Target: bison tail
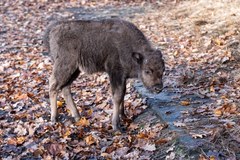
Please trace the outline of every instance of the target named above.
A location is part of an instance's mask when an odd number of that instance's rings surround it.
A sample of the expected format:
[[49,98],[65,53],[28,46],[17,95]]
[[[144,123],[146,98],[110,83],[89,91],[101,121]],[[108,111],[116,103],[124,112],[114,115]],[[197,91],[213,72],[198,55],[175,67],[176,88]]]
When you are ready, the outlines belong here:
[[48,50],[49,53],[50,51],[49,36],[49,35],[51,31],[56,25],[60,23],[59,21],[52,21],[47,27],[47,28],[44,33],[43,36],[42,41],[43,39],[43,46],[47,48],[46,49]]

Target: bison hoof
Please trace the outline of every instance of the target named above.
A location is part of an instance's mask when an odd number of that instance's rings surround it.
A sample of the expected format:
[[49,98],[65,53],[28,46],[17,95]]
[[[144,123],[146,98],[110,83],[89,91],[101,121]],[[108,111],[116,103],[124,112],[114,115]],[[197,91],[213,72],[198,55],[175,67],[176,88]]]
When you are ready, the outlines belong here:
[[119,131],[121,129],[119,127],[114,125],[113,127],[112,125],[113,131]]
[[75,122],[78,122],[80,119],[80,117],[78,116],[76,117],[74,117]]
[[56,123],[56,118],[51,118],[51,122],[53,123]]
[[127,114],[122,113],[124,114],[120,114],[122,115],[120,116],[123,121],[124,121],[129,118],[125,115]]
[[112,126],[114,134],[115,133],[119,133],[120,132],[121,133],[126,132],[126,127],[124,126],[119,127],[121,126],[114,126],[116,127]]

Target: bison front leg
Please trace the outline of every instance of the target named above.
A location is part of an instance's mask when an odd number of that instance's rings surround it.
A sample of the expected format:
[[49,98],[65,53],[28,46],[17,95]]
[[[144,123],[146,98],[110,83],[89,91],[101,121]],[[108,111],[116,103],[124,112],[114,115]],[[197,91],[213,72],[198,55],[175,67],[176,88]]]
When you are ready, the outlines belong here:
[[[123,100],[120,106],[120,115],[122,120],[127,120],[127,117],[124,110],[124,97]],[[125,96],[125,92],[124,90],[124,94]],[[125,86],[125,88],[126,88],[126,87]]]
[[122,113],[124,113],[123,103],[124,97],[125,92],[124,91],[125,86],[123,85],[121,85],[116,88],[112,89],[113,91],[112,95],[113,101],[113,111],[112,124],[113,130],[119,130],[120,128],[120,114],[122,118]]
[[119,76],[119,72],[116,77],[114,74],[110,75],[110,80],[112,91],[113,108],[113,112],[112,123],[113,130],[119,130],[120,128],[120,115],[124,113],[123,103],[124,99],[124,97],[126,89],[126,79],[122,78],[124,77]]

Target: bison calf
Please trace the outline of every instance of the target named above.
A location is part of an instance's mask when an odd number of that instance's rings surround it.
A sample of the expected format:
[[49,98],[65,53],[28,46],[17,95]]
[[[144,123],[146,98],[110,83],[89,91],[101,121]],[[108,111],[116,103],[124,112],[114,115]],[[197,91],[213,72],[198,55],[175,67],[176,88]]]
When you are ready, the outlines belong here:
[[58,22],[49,26],[46,33],[44,43],[48,46],[50,54],[54,61],[53,71],[49,80],[50,87],[49,96],[50,94],[51,121],[55,123],[57,116],[57,93],[61,90],[68,106],[72,114],[76,121],[80,118],[79,113],[72,98],[70,88],[71,83],[77,78],[80,72],[85,72],[89,74],[96,72],[107,72],[109,76],[112,91],[113,107],[112,127],[115,130],[119,129],[120,125],[120,117],[125,118],[124,109],[124,102],[123,102],[126,89],[126,79],[139,77],[142,81],[145,87],[154,92],[160,92],[163,87],[162,78],[165,67],[161,52],[153,49],[148,41],[140,30],[130,22],[121,20],[105,19],[107,20],[91,21],[82,21],[82,20]]

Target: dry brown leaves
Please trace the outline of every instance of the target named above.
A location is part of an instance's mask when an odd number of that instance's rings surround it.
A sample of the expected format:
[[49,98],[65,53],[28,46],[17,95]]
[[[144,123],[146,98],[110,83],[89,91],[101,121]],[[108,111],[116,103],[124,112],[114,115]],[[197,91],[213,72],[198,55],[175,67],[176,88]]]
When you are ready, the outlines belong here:
[[[72,17],[70,13],[64,12],[64,8],[71,7],[96,7],[108,4],[119,6],[126,3],[113,1],[76,1],[72,0],[63,2],[43,0],[33,1],[21,0],[17,1],[3,0],[0,4],[0,54],[1,63],[0,68],[0,147],[0,157],[8,159],[34,158],[47,159],[53,159],[57,157],[63,159],[85,159],[89,158],[122,159],[149,159],[157,148],[171,140],[171,138],[158,138],[163,127],[158,125],[144,127],[131,124],[127,129],[126,133],[113,135],[111,131],[110,122],[112,112],[108,78],[105,74],[98,74],[91,76],[81,75],[72,88],[77,105],[82,118],[76,123],[72,123],[69,112],[62,98],[58,99],[58,109],[60,113],[60,123],[53,125],[49,123],[48,77],[51,71],[51,61],[49,57],[42,55],[45,51],[42,47],[42,42],[41,38],[49,20],[64,17]],[[190,92],[213,99],[213,103],[199,106],[192,114],[198,118],[187,118],[183,121],[175,122],[174,126],[187,128],[193,138],[202,138],[215,135],[214,126],[200,132],[195,132],[191,125],[199,125],[199,115],[205,117],[210,115],[217,127],[222,127],[233,130],[239,126],[240,87],[239,68],[239,44],[239,19],[239,12],[236,12],[236,1],[209,3],[206,11],[204,8],[205,0],[191,2],[185,1],[174,7],[172,2],[157,2],[156,8],[142,16],[136,16],[132,21],[149,37],[152,42],[163,50],[167,69],[165,80],[165,85],[171,87],[180,87],[185,92]],[[129,84],[127,88],[127,94],[125,100],[127,115],[131,117],[138,115],[146,108],[144,102]],[[126,5],[144,5],[132,1],[128,1]],[[186,106],[191,105],[191,101],[182,101],[181,105]],[[167,158],[174,159],[176,154],[172,152]],[[200,159],[213,158],[201,154]],[[183,114],[190,117],[190,112]],[[227,19],[225,24],[223,19]]]
[[[112,4],[116,4],[117,2],[100,1],[100,3],[85,1],[78,2],[78,1],[55,2],[43,0],[44,1],[31,1],[21,0],[16,2],[5,0],[0,2],[1,6],[0,43],[1,43],[0,54],[1,64],[0,71],[1,87],[0,96],[0,128],[2,129],[0,133],[0,157],[8,159],[18,158],[16,159],[26,158],[54,159],[57,157],[63,159],[68,159],[107,158],[125,158],[129,159],[145,157],[150,157],[150,153],[156,149],[154,138],[158,136],[159,132],[162,128],[156,128],[148,132],[151,136],[143,140],[137,136],[139,132],[144,132],[144,128],[137,126],[132,129],[127,129],[126,133],[113,135],[110,124],[111,123],[112,105],[107,74],[98,74],[90,76],[85,75],[81,75],[72,88],[77,106],[82,117],[77,123],[72,123],[70,114],[62,97],[60,97],[57,102],[58,109],[60,113],[60,122],[54,125],[49,122],[48,78],[51,71],[51,67],[52,63],[50,57],[43,55],[44,50],[42,46],[42,35],[49,21],[53,16],[68,17],[69,13],[63,12],[63,8],[80,6],[91,7],[102,6],[107,3]],[[146,108],[144,102],[128,83],[127,92],[125,99],[127,114],[130,118],[139,114]]]

